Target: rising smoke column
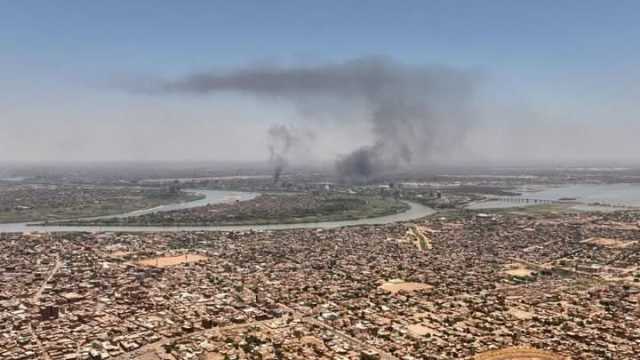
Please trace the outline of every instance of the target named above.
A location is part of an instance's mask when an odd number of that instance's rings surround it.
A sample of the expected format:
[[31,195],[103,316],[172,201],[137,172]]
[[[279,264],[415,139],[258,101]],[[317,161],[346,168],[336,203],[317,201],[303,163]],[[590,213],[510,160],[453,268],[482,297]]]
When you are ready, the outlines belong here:
[[[154,84],[147,92],[203,93],[230,92],[244,93],[269,99],[283,99],[302,104],[310,98],[322,98],[335,100],[358,106],[365,105],[374,137],[374,142],[336,160],[336,170],[342,178],[357,180],[366,179],[376,174],[410,164],[422,164],[436,156],[445,156],[458,145],[469,125],[470,117],[469,102],[473,93],[475,78],[471,73],[440,66],[403,65],[385,58],[365,57],[342,63],[311,66],[273,67],[251,67],[228,72],[214,73],[196,73],[181,79]],[[286,161],[283,155],[270,150],[270,156],[276,168],[275,172],[278,176]],[[339,118],[343,122],[355,121],[347,118]]]
[[284,125],[274,125],[268,129],[268,136],[269,160],[274,169],[273,180],[274,184],[278,182],[281,174],[287,164],[287,157],[296,139],[293,133]]

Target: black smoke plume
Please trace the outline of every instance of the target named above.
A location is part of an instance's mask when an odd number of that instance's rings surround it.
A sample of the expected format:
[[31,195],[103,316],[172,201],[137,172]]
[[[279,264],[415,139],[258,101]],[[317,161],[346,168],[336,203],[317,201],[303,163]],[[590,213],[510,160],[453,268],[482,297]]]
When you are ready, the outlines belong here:
[[375,147],[362,147],[343,157],[339,158],[336,162],[336,169],[338,173],[344,176],[348,176],[352,180],[358,180],[367,179],[376,173],[382,170],[380,167],[381,162],[379,150]]
[[[470,117],[469,105],[473,92],[476,77],[471,73],[441,66],[404,65],[386,58],[367,57],[341,63],[312,66],[282,67],[252,67],[229,72],[213,73],[198,73],[184,78],[155,85],[149,90],[155,92],[210,93],[227,91],[245,93],[267,98],[280,98],[300,103],[312,98],[324,98],[340,101],[355,106],[365,105],[374,137],[374,143],[337,159],[336,170],[343,179],[365,180],[376,174],[411,164],[425,164],[441,156],[446,157],[448,153],[458,145],[469,125]],[[271,150],[270,156],[276,167],[275,175],[277,179],[286,161],[286,155]],[[345,123],[354,120],[342,118]]]
[[269,160],[274,169],[273,180],[274,184],[278,182],[282,173],[288,162],[287,159],[288,154],[297,139],[292,132],[284,125],[275,125],[268,129],[268,139],[269,143],[268,146],[270,155]]

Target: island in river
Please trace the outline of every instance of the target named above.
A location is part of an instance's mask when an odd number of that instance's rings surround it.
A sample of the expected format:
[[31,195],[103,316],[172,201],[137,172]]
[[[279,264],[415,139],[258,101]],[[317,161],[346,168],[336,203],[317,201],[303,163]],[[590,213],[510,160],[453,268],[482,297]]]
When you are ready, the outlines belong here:
[[378,217],[405,212],[409,209],[409,205],[392,197],[372,196],[364,196],[355,194],[329,193],[323,194],[301,193],[273,193],[260,195],[250,200],[227,202],[175,210],[149,213],[136,216],[103,218],[97,219],[64,221],[56,223],[62,225],[78,225],[167,226],[225,225],[314,223],[330,221],[353,220]]

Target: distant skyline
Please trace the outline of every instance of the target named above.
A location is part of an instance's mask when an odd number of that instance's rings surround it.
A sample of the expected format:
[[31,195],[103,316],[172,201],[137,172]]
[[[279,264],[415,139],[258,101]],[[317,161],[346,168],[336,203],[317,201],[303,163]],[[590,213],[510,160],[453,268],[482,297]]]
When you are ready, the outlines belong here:
[[[195,95],[173,94],[161,98],[127,92],[114,85],[121,81],[152,78],[177,79],[191,74],[211,71],[226,72],[258,65],[305,66],[340,63],[368,56],[383,56],[409,66],[443,66],[475,73],[479,79],[473,106],[473,123],[459,149],[441,161],[462,162],[566,161],[577,160],[634,162],[640,150],[637,99],[640,94],[640,25],[637,20],[640,4],[636,1],[446,1],[195,1],[121,1],[99,2],[77,1],[0,1],[0,161],[222,160],[241,161],[267,161],[267,129],[276,123],[316,132],[313,146],[291,162],[327,162],[371,141],[373,135],[365,122],[342,122],[333,115],[308,121],[304,111],[282,99],[271,101],[240,93]],[[362,117],[362,108],[341,108],[340,117]]]

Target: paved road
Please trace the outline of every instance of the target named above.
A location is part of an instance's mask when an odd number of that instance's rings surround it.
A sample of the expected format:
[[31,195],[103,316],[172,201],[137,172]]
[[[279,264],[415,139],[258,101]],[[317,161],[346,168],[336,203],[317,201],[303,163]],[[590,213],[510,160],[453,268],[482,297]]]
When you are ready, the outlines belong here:
[[50,272],[47,277],[38,290],[34,295],[32,299],[35,304],[39,304],[39,301],[45,288],[48,283],[59,270],[62,266],[62,262],[59,258],[57,254],[55,257],[55,262],[56,260],[54,267]]
[[[47,277],[32,298],[32,302],[36,306],[40,304],[40,299],[44,291],[46,286],[56,273],[58,272],[62,265],[62,262],[59,258],[57,254],[55,257],[55,263],[53,269],[49,273]],[[32,324],[29,322],[29,329],[33,338],[34,338],[42,354],[44,360],[50,360],[50,357],[46,351],[42,343],[36,334]]]

